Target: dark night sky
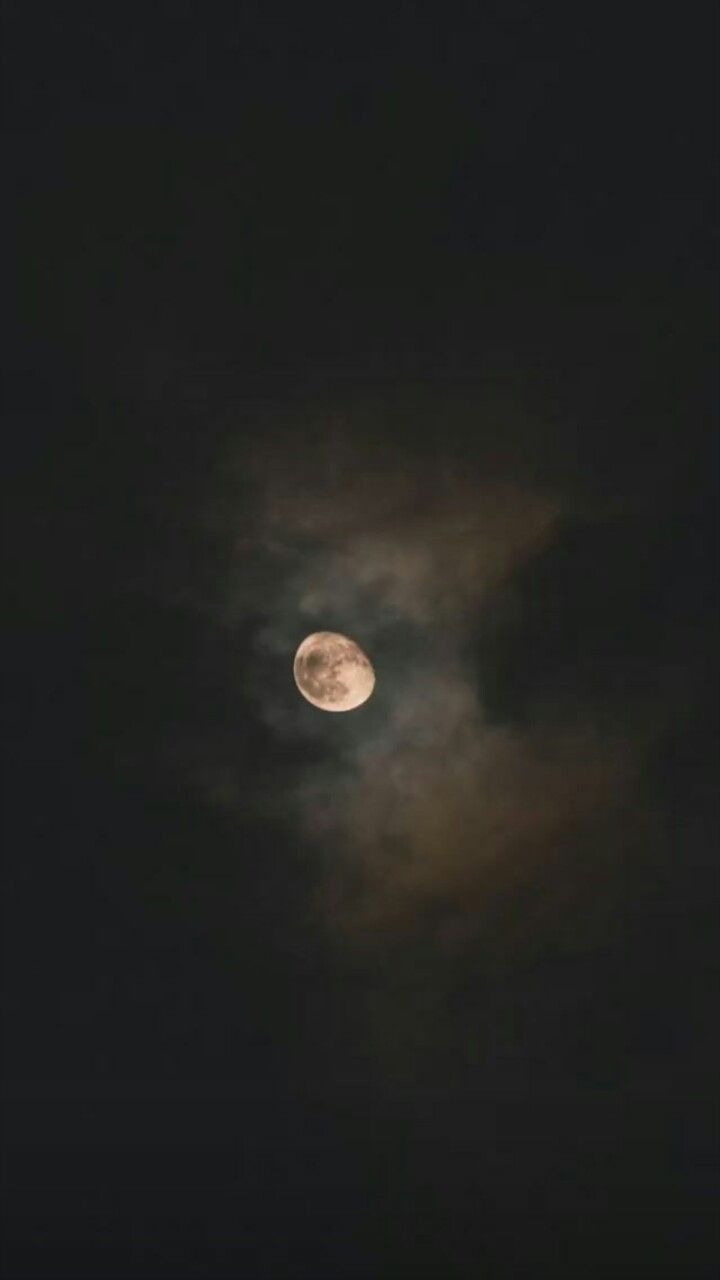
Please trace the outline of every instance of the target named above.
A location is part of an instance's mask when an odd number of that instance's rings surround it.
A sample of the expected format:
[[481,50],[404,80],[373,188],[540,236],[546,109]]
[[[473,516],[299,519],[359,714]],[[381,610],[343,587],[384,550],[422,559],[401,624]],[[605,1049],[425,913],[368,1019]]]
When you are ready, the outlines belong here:
[[[4,160],[12,314],[6,352],[8,832],[4,880],[3,1274],[9,1277],[231,1277],[246,1280],[446,1280],[546,1275],[698,1280],[715,1274],[717,889],[717,7],[654,7],[396,4],[384,11],[243,3],[68,6],[6,0],[4,11]],[[290,676],[295,647],[307,632],[328,627],[356,635],[377,665],[377,692],[364,709],[336,718],[300,703]]]

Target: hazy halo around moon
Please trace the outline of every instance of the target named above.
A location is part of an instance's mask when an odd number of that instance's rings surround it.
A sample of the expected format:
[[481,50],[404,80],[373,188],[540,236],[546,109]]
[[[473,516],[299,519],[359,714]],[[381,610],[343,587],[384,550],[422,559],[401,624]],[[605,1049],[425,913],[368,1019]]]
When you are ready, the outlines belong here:
[[311,634],[300,644],[294,659],[294,678],[299,691],[308,701],[321,710],[335,712],[354,710],[368,700],[374,690],[375,674],[371,663],[359,646],[350,638],[339,633],[325,631]]

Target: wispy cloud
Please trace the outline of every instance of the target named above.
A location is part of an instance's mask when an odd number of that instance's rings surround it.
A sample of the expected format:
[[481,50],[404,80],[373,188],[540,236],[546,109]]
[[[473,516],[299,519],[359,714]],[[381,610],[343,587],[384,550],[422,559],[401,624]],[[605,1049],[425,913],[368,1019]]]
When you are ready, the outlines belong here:
[[[450,943],[483,928],[492,904],[532,881],[543,896],[541,866],[613,806],[633,757],[621,723],[602,729],[584,707],[537,711],[522,724],[492,722],[485,707],[483,675],[473,658],[474,641],[500,588],[533,556],[552,541],[566,501],[551,483],[528,477],[503,449],[495,456],[483,440],[462,457],[447,454],[439,427],[433,448],[414,450],[349,421],[311,425],[302,431],[277,427],[249,452],[243,444],[233,468],[252,498],[238,512],[236,529],[229,504],[226,533],[231,550],[221,609],[234,621],[253,614],[253,650],[277,677],[259,681],[251,693],[258,713],[281,742],[297,743],[297,763],[282,800],[317,853],[319,887],[317,906],[327,924],[348,939],[365,942],[426,927]],[[351,633],[368,651],[379,675],[375,694],[366,707],[345,717],[327,717],[297,699],[290,675],[294,649],[306,633],[322,627]],[[315,744],[309,765],[302,741]]]

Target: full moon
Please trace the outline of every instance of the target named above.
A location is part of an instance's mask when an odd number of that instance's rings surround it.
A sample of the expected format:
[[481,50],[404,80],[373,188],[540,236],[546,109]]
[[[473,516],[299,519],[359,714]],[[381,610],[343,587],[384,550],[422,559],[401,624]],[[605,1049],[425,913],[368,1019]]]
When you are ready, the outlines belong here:
[[359,646],[350,638],[335,632],[318,632],[307,637],[300,645],[294,658],[294,678],[300,692],[308,701],[321,710],[333,712],[349,711],[357,708],[370,698],[375,684],[375,674],[371,663]]

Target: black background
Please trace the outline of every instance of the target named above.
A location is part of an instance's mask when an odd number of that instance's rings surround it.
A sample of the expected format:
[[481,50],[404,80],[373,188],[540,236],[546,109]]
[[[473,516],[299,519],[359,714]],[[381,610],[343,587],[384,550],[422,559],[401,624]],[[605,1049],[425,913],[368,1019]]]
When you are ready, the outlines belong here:
[[[46,5],[3,5],[10,318],[5,449],[8,466],[8,821],[5,899],[4,1274],[11,1276],[432,1277],[567,1274],[700,1278],[715,1272],[716,1133],[713,1030],[716,800],[716,120],[715,7],[487,5],[388,5],[385,12],[262,4]],[[158,742],[228,726],[223,681],[212,674],[205,618],[145,588],[150,561],[199,580],[217,573],[223,551],[194,529],[193,512],[211,489],[231,407],[252,444],[253,406],[355,396],[368,386],[414,393],[471,384],[490,366],[552,416],[574,470],[594,493],[640,494],[643,517],[632,534],[576,528],[519,580],[524,625],[477,657],[494,665],[494,714],[520,716],[530,691],[571,679],[612,689],[632,669],[682,671],[682,706],[646,762],[644,781],[662,837],[639,868],[629,867],[618,927],[601,943],[560,958],[551,949],[497,973],[470,952],[429,1038],[389,1065],[365,1030],[369,996],[386,982],[383,964],[357,969],[301,915],[305,874],[284,824],[267,815],[232,824],[164,765]],[[249,793],[261,777],[281,780],[294,750],[251,715],[238,735]],[[422,1010],[425,958],[399,949],[397,990]],[[243,906],[224,890],[229,866]]]

